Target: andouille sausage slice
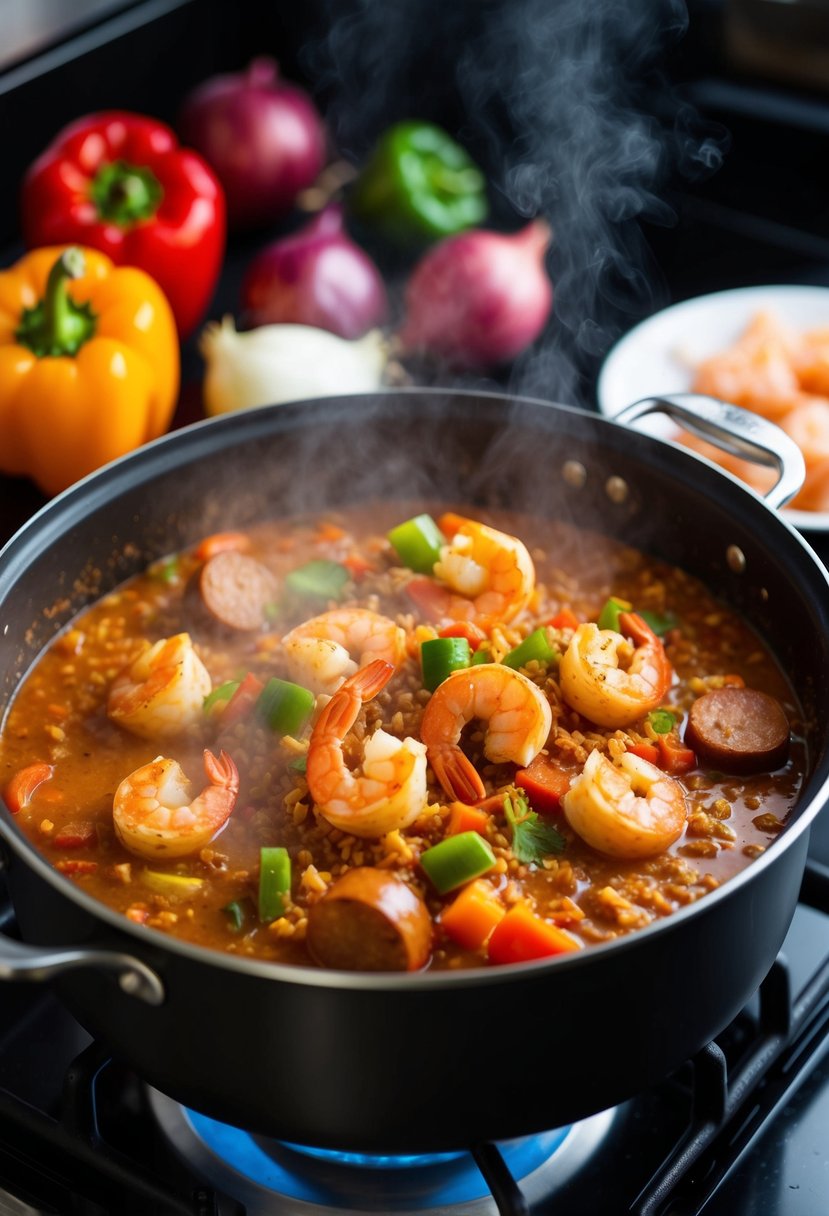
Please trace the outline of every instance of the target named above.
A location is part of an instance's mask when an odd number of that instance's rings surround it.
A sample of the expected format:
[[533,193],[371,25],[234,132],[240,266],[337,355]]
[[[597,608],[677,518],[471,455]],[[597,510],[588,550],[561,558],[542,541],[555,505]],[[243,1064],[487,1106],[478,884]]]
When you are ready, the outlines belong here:
[[346,872],[309,911],[306,940],[311,955],[318,964],[327,968],[373,971],[414,971],[424,966],[430,957],[432,938],[432,921],[424,902],[410,886],[392,873],[373,867],[358,867]]
[[268,606],[274,602],[277,592],[276,578],[265,565],[247,554],[232,549],[215,554],[205,562],[198,577],[198,585],[204,607],[213,619],[228,628],[243,631],[251,631],[261,628],[266,619]]
[[775,698],[761,691],[748,688],[725,687],[707,692],[698,698],[691,707],[685,733],[685,742],[693,749],[704,766],[728,773],[740,774],[773,771],[785,763],[788,755],[790,730],[785,711]]

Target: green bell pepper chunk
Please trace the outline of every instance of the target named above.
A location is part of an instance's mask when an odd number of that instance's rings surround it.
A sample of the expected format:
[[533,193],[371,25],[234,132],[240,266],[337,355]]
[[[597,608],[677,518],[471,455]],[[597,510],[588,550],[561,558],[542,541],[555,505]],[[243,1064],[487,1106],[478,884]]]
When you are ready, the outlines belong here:
[[551,644],[545,628],[539,627],[526,637],[521,643],[506,654],[502,660],[505,665],[515,669],[524,667],[533,660],[546,664],[552,663],[558,656],[558,652]]
[[309,719],[315,704],[314,694],[310,690],[291,682],[271,677],[258,697],[257,709],[273,731],[279,734],[295,736],[299,735]]
[[421,665],[424,687],[432,693],[453,671],[469,667],[471,663],[471,649],[469,641],[462,637],[447,637],[427,640],[421,644]]
[[402,246],[420,245],[438,240],[481,224],[488,214],[485,177],[465,150],[440,127],[429,122],[410,120],[397,123],[384,132],[351,189],[350,210],[359,219],[377,228],[391,241]]
[[343,588],[350,576],[348,570],[340,563],[327,559],[316,559],[290,571],[285,577],[285,584],[291,591],[304,597],[326,600],[331,599],[339,599]]
[[427,514],[421,514],[397,525],[388,532],[387,537],[404,565],[418,573],[430,574],[440,555],[440,548],[446,544],[445,537],[432,517]]
[[605,603],[600,612],[598,619],[598,627],[603,630],[612,630],[616,632],[620,632],[619,618],[622,613],[632,611],[633,605],[616,597],[610,597]]
[[284,915],[287,905],[285,897],[291,890],[291,863],[289,854],[286,848],[279,846],[272,847],[264,846],[260,850],[260,875],[258,899],[258,913],[260,921],[268,923]]
[[489,843],[475,831],[468,831],[455,835],[449,836],[422,854],[420,860],[421,865],[438,892],[444,894],[487,872],[497,862]]

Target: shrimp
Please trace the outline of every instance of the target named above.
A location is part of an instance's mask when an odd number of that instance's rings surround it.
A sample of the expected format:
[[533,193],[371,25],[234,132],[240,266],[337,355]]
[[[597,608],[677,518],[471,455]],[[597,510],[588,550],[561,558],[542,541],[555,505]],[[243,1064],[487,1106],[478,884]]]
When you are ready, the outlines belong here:
[[604,854],[623,859],[637,859],[653,856],[664,851],[682,835],[687,817],[687,805],[682,785],[651,763],[629,752],[624,753],[615,764],[599,751],[594,749],[589,755],[582,771],[572,782],[570,788],[562,797],[561,804],[570,827],[591,847]]
[[321,614],[297,626],[281,640],[291,677],[318,693],[333,693],[348,676],[374,659],[382,659],[399,668],[406,655],[406,636],[404,631],[389,618],[369,610],[360,608],[341,608]]
[[[487,630],[494,624],[508,622],[518,615],[527,604],[535,586],[535,568],[529,552],[519,539],[474,520],[452,515],[441,518],[441,526],[446,532],[454,528],[450,543],[441,547],[439,560],[434,564],[434,572],[439,582],[431,584],[428,594],[414,596],[436,622],[470,621]],[[416,587],[425,586],[419,579]]]
[[421,737],[427,748],[427,755],[437,778],[449,797],[466,802],[478,801],[485,796],[485,787],[474,766],[461,750],[459,743],[464,726],[475,717],[485,722],[484,754],[495,763],[510,761],[522,767],[528,765],[545,745],[552,723],[552,714],[549,702],[537,686],[520,672],[502,664],[488,663],[453,672],[437,688],[428,702],[421,721]]
[[[560,662],[559,676],[562,695],[566,703],[596,725],[611,728],[619,728],[638,720],[661,703],[673,680],[673,672],[661,641],[637,613],[620,613],[619,621],[622,632],[599,628],[594,622],[580,624]],[[631,652],[628,636],[636,645]]]
[[183,733],[201,720],[204,697],[211,691],[212,683],[209,674],[195,651],[189,634],[181,633],[152,644],[147,643],[141,653],[115,677],[110,689],[107,706],[108,715],[117,725],[143,738],[169,738]]
[[348,769],[343,752],[343,742],[356,721],[362,704],[372,699],[386,684],[394,671],[394,665],[383,660],[374,660],[348,678],[334,694],[317,718],[308,747],[306,774],[309,790],[322,816],[335,827],[359,837],[375,837],[409,826],[427,804],[427,776],[426,749],[423,743],[410,737],[400,740],[379,728],[368,738],[363,747],[362,772],[358,775]]
[[225,826],[233,810],[239,790],[239,774],[233,759],[222,750],[218,759],[206,749],[203,754],[208,784],[194,800],[190,801],[190,783],[177,761],[160,756],[131,773],[118,785],[113,802],[113,822],[118,839],[129,851],[149,859],[181,857],[197,852],[209,843]]
[[797,397],[800,387],[792,362],[798,345],[797,336],[771,312],[758,312],[735,344],[700,363],[696,370],[692,389],[754,410],[773,420],[785,414]]

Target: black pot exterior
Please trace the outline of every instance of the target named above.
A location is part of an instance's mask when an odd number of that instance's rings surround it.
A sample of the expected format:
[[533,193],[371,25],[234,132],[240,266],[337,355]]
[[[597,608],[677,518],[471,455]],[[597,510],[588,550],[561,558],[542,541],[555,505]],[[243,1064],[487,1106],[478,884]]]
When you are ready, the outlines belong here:
[[[376,497],[435,497],[567,515],[690,569],[746,615],[775,650],[803,699],[812,770],[794,821],[761,859],[718,892],[625,940],[547,963],[453,975],[355,976],[266,966],[190,948],[123,920],[91,900],[44,862],[6,817],[0,827],[14,850],[10,882],[24,940],[41,945],[79,944],[127,950],[161,976],[167,1000],[155,1009],[120,991],[110,978],[88,969],[62,978],[59,992],[82,1023],[161,1091],[213,1117],[296,1142],[367,1152],[437,1151],[550,1128],[612,1105],[671,1072],[727,1024],[753,993],[773,961],[793,916],[808,845],[808,826],[822,803],[829,769],[829,636],[827,576],[800,538],[749,492],[686,453],[576,410],[485,395],[415,391],[250,412],[171,437],[110,468],[55,502],[11,543],[0,562],[0,602],[9,626],[0,642],[0,672],[7,697],[48,638],[85,603],[150,560],[214,529],[241,526],[258,516]],[[45,613],[62,595],[59,612]]]

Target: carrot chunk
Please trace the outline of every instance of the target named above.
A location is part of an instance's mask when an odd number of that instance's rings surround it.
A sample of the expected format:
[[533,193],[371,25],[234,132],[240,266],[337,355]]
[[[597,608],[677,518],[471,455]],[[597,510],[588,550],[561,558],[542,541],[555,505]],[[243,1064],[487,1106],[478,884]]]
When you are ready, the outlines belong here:
[[458,801],[451,803],[450,814],[445,831],[445,835],[455,835],[463,832],[474,831],[483,836],[486,832],[490,817],[487,811],[478,806],[468,804]]
[[562,609],[547,622],[551,627],[559,629],[576,629],[580,623],[579,619],[570,609]]
[[7,784],[3,792],[3,798],[10,812],[16,814],[29,805],[36,790],[42,783],[50,779],[53,774],[53,766],[43,762],[38,762],[25,767],[16,773]]
[[580,942],[574,936],[546,921],[534,913],[524,904],[517,904],[506,913],[493,930],[488,945],[488,955],[490,962],[497,964],[518,963],[552,956],[582,948]]
[[626,751],[630,752],[638,757],[647,761],[655,765],[659,765],[660,755],[660,750],[655,744],[643,742],[644,743],[632,744],[628,743],[626,746]]
[[505,910],[493,888],[488,882],[479,879],[470,882],[441,914],[440,921],[444,931],[451,940],[465,949],[475,951],[483,946],[496,926],[505,915]]
[[195,555],[198,560],[205,561],[219,553],[229,551],[248,552],[251,548],[251,541],[247,534],[236,531],[227,531],[213,534],[203,539],[197,546],[195,550]]

